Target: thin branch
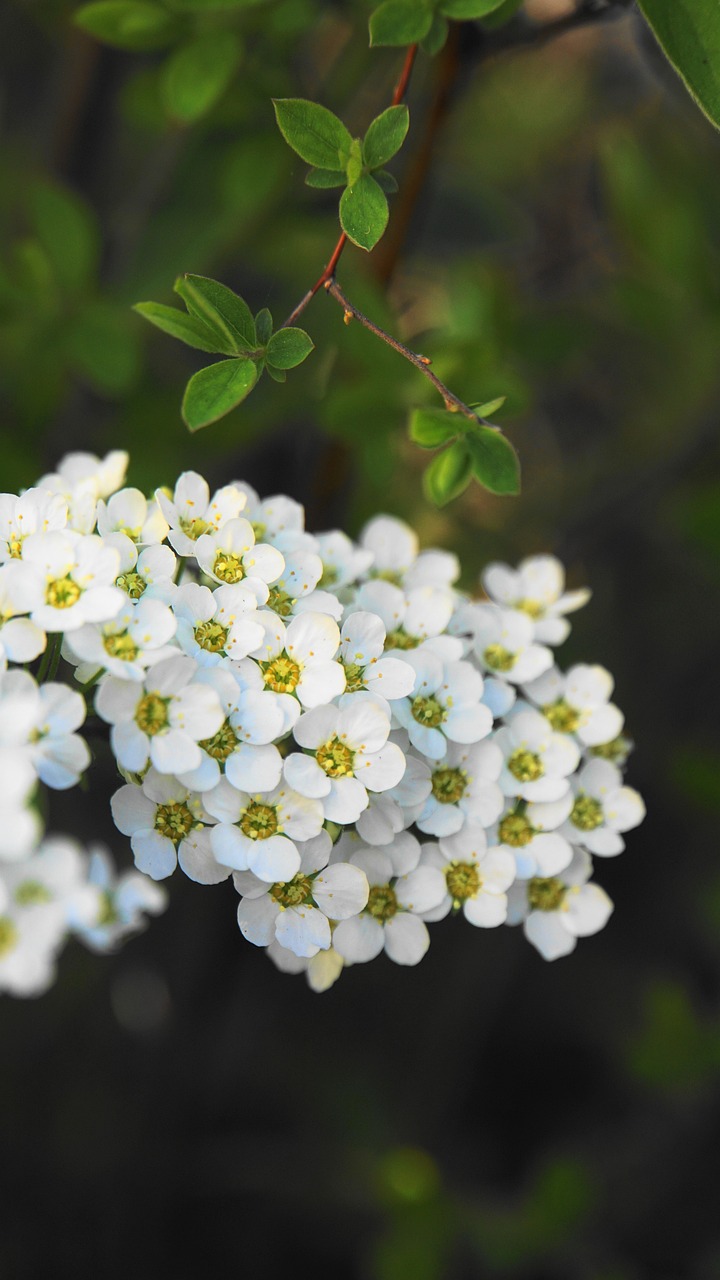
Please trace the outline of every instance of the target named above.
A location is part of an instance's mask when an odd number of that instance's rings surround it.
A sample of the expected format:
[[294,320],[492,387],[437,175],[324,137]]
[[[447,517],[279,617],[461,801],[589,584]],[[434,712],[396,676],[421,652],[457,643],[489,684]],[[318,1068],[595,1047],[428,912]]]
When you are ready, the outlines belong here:
[[610,17],[618,17],[627,12],[634,0],[587,0],[571,12],[544,24],[529,24],[525,22],[511,23],[499,30],[496,36],[491,36],[486,46],[487,56],[493,56],[510,50],[529,46],[536,47],[565,34],[602,21]]
[[[317,292],[333,279],[335,271],[348,239],[344,231],[339,237],[329,261],[320,276],[296,306],[285,321],[283,327],[292,326],[305,309]],[[408,47],[401,73],[394,90],[390,106],[396,106],[400,104],[405,96],[417,53],[419,44],[415,43]]]
[[430,359],[414,352],[371,320],[348,299],[334,279],[328,279],[324,285],[325,291],[343,307],[345,324],[355,319],[368,330],[383,341],[417,368],[432,384],[442,397],[446,408],[450,411],[459,413],[473,422],[493,427],[493,425],[482,418],[450,390],[430,369]]

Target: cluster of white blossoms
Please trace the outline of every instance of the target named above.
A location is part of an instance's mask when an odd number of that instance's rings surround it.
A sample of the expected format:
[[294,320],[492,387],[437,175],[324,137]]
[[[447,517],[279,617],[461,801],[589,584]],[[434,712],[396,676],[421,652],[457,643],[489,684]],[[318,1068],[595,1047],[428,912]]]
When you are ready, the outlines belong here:
[[[460,564],[449,552],[419,550],[416,534],[400,520],[381,515],[366,526],[356,544],[339,530],[315,536],[305,531],[303,508],[286,496],[260,497],[240,481],[213,492],[194,471],[149,498],[124,484],[127,455],[116,451],[104,459],[74,453],[22,495],[0,494],[0,989],[31,995],[53,980],[57,954],[70,933],[97,950],[110,949],[166,905],[162,882],[177,870],[204,886],[232,879],[241,934],[287,972],[304,972],[315,991],[330,987],[344,968],[386,953],[396,964],[417,965],[430,945],[428,925],[454,913],[480,928],[522,923],[526,936],[547,960],[563,955],[606,923],[613,904],[591,878],[593,857],[615,856],[624,848],[623,833],[641,822],[645,806],[621,776],[629,748],[607,670],[580,664],[562,673],[552,651],[569,633],[567,614],[586,602],[588,591],[564,592],[564,569],[551,555],[528,558],[516,570],[494,563],[481,576],[487,599],[478,601],[456,587]],[[43,836],[44,788],[67,789],[81,781],[91,761],[82,729],[89,705],[109,741],[123,782],[110,800],[114,824],[130,842],[135,868],[117,875],[106,851],[84,852],[73,839]]]

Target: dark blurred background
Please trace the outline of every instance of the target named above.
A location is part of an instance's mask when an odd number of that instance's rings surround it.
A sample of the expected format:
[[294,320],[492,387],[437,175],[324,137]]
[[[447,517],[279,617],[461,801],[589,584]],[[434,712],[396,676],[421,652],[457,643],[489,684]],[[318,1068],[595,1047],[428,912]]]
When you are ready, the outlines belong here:
[[[231,886],[203,888],[175,876],[170,910],[116,956],[100,959],[69,945],[54,989],[33,1003],[4,998],[0,1011],[1,1274],[12,1280],[62,1276],[308,1275],[356,1280],[646,1280],[720,1277],[720,892],[716,675],[719,649],[720,140],[665,64],[632,7],[557,37],[532,38],[528,22],[552,23],[573,7],[563,0],[529,0],[510,25],[516,48],[498,52],[498,31],[464,23],[434,61],[421,54],[410,89],[411,135],[394,168],[400,181],[387,235],[371,258],[348,249],[338,275],[353,300],[433,359],[433,367],[465,400],[509,396],[498,418],[521,454],[525,487],[519,500],[472,492],[438,513],[421,496],[424,455],[406,440],[407,408],[434,400],[422,379],[320,295],[304,317],[318,350],[284,387],[265,382],[238,412],[192,438],[178,416],[183,383],[204,359],[145,326],[129,305],[148,298],[170,303],[173,278],[183,269],[218,276],[281,320],[319,273],[337,236],[334,194],[306,190],[304,168],[275,132],[270,96],[310,96],[334,108],[356,133],[387,103],[403,54],[366,48],[366,1],[274,0],[206,12],[167,2],[181,26],[163,49],[133,53],[98,42],[73,25],[71,0],[5,0],[0,11],[3,137],[0,146],[0,384],[3,490],[26,486],[70,448],[131,450],[130,482],[149,489],[192,466],[220,483],[236,477],[306,502],[309,527],[358,529],[378,509],[408,518],[427,544],[458,550],[469,589],[486,561],[553,549],[567,561],[570,585],[594,589],[561,658],[609,666],[635,744],[627,779],[645,795],[649,814],[621,858],[600,863],[597,876],[617,905],[607,930],[549,966],[515,930],[475,931],[460,919],[432,929],[432,947],[419,969],[401,970],[385,959],[349,970],[331,991],[318,997],[239,938]],[[231,30],[239,43],[228,85],[196,121],[178,121],[169,64],[196,31]],[[106,807],[114,781],[103,743],[99,743],[91,796],[56,798],[53,827],[109,843],[123,865],[131,859]]]

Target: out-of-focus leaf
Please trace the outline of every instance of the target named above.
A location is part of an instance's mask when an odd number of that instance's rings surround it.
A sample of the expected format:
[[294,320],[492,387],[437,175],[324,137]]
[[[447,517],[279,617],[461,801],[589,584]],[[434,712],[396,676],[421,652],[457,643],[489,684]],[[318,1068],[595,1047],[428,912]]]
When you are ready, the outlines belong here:
[[347,176],[345,170],[313,169],[306,175],[305,184],[312,188],[323,189],[328,189],[342,187],[347,184]]
[[503,0],[440,0],[439,9],[441,13],[450,18],[457,20],[471,20],[481,18],[499,8],[503,4]]
[[442,409],[416,409],[411,415],[409,427],[409,435],[412,440],[423,448],[435,448],[455,438],[462,430],[458,415]]
[[379,185],[369,174],[365,174],[355,183],[344,191],[340,201],[340,220],[342,228],[352,242],[369,252],[382,236],[387,225],[389,214],[386,196]]
[[435,457],[426,469],[423,476],[423,483],[427,497],[437,506],[444,506],[460,494],[467,488],[473,473],[472,461],[463,439],[454,443]]
[[272,316],[268,308],[262,308],[257,314],[254,322],[257,335],[257,341],[261,346],[265,346],[270,340],[272,334],[273,324]]
[[444,46],[447,40],[449,32],[449,25],[446,19],[438,13],[434,13],[432,24],[428,33],[421,42],[421,46],[424,52],[429,56],[435,56]]
[[345,166],[350,153],[352,137],[337,116],[320,104],[302,99],[289,98],[285,99],[272,99],[279,129],[288,144],[307,163],[323,169],[336,169]]
[[163,8],[146,0],[96,0],[77,10],[73,16],[74,22],[90,34],[108,44],[131,51],[142,51],[160,48],[169,43],[178,32],[177,21]]
[[483,486],[491,492],[500,495],[516,495],[520,490],[520,472],[519,461],[513,447],[502,433],[491,428],[479,425],[470,430],[464,439],[472,461],[472,469],[475,476]]
[[195,121],[211,109],[231,82],[241,57],[242,47],[239,37],[231,31],[205,33],[175,51],[164,65],[162,75],[163,96],[168,113],[177,120],[187,124]]
[[395,194],[398,190],[398,184],[395,178],[389,171],[382,169],[374,170],[373,177],[385,194]]
[[201,370],[192,377],[186,387],[182,405],[182,417],[191,431],[195,431],[220,419],[242,402],[253,388],[257,380],[257,369],[252,361],[245,359],[232,359],[216,363]]
[[79,292],[88,286],[96,272],[99,253],[99,237],[96,220],[84,202],[72,193],[47,182],[38,182],[30,191],[30,213],[35,233],[53,266],[54,272],[63,289],[69,292]]
[[369,26],[371,46],[402,46],[422,41],[429,31],[433,20],[433,12],[429,5],[419,0],[387,0],[371,15]]
[[640,0],[639,6],[663,51],[704,113],[716,127],[720,129],[720,8],[715,0]]

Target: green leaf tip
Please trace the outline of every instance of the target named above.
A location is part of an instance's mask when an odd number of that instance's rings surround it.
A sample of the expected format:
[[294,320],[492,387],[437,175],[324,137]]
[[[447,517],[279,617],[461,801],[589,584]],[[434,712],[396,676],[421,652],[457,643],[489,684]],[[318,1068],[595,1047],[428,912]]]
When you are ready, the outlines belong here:
[[182,404],[182,418],[192,433],[222,418],[245,399],[256,383],[258,376],[255,364],[249,359],[229,359],[207,366],[194,375],[187,384]]

